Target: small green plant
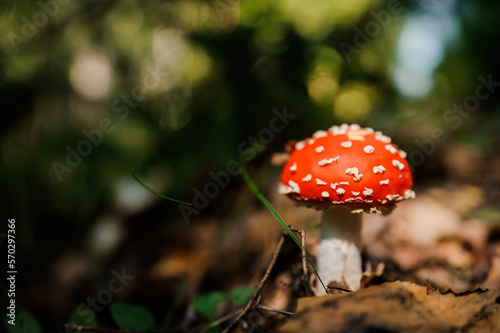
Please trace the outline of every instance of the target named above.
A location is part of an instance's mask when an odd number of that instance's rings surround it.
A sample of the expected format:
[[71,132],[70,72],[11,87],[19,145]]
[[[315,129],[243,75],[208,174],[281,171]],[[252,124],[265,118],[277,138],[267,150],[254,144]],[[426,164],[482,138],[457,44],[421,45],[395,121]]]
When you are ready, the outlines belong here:
[[6,328],[7,328],[7,332],[12,333],[42,333],[42,329],[39,323],[35,317],[28,311],[17,308],[16,322],[15,326],[8,323],[8,317],[5,317],[4,323]]
[[119,327],[124,330],[153,331],[157,329],[157,325],[153,316],[146,308],[140,306],[136,306],[121,302],[113,302],[110,307],[111,314],[114,320]]
[[203,316],[210,322],[214,321],[218,304],[225,302],[229,302],[238,305],[244,304],[249,300],[255,289],[254,287],[237,287],[226,293],[221,292],[217,291],[205,294],[201,294],[196,297],[193,303],[193,307],[195,311]]
[[[70,315],[69,318],[69,324],[74,325],[79,325],[89,327],[98,327],[98,323],[96,318],[92,309],[86,305],[82,306],[78,306]],[[96,333],[94,332],[89,332],[92,333]],[[91,315],[88,314],[93,314]]]
[[[218,291],[198,295],[194,300],[192,304],[194,310],[199,314],[206,318],[209,323],[215,322],[217,309],[218,305],[224,302],[229,302],[236,305],[241,305],[247,303],[256,289],[253,287],[236,287],[226,293]],[[221,330],[217,327],[211,327],[208,332],[215,333]]]

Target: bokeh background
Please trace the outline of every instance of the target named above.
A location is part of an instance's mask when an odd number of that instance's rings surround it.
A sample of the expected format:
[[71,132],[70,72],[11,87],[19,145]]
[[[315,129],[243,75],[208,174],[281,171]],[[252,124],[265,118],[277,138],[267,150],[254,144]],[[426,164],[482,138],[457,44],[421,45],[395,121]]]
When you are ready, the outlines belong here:
[[[317,130],[347,122],[382,130],[406,153],[413,168],[416,193],[428,193],[427,202],[460,197],[460,201],[446,202],[443,207],[457,205],[458,223],[472,219],[490,227],[487,240],[499,240],[500,130],[499,1],[399,1],[395,0],[313,1],[283,0],[94,1],[44,0],[37,2],[4,1],[0,6],[0,100],[2,119],[0,123],[0,199],[3,217],[0,232],[6,232],[8,218],[16,219],[17,305],[35,317],[45,332],[60,331],[80,304],[107,287],[114,271],[125,270],[135,278],[113,299],[147,307],[161,325],[169,312],[173,328],[190,321],[189,303],[199,293],[255,284],[281,232],[279,224],[262,207],[237,174],[209,203],[186,221],[177,203],[161,199],[145,191],[131,176],[135,169],[139,179],[158,192],[188,203],[214,179],[209,174],[224,171],[270,123],[276,112],[287,112],[295,116],[283,130],[274,133],[255,158],[249,158],[248,170],[265,195],[269,197],[291,224],[316,217],[313,211],[298,210],[275,194],[280,168],[270,162],[274,153],[282,152],[288,140],[305,138]],[[486,260],[482,271],[464,289],[484,280],[492,261]],[[111,325],[108,308],[96,312],[99,325]],[[427,209],[423,204],[411,210],[416,216]],[[67,157],[79,149],[88,156]],[[1,248],[6,260],[6,241],[2,238]],[[90,135],[97,144],[84,144]]]

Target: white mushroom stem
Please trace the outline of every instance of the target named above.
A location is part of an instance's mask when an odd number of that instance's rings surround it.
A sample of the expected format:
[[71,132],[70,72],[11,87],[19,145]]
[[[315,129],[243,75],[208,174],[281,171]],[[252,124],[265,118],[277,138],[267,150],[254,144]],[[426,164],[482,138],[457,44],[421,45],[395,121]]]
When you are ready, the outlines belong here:
[[[361,248],[361,237],[362,213],[353,213],[348,209],[344,207],[334,207],[324,211],[322,215],[320,242],[318,252],[317,267],[319,275],[326,287],[331,282],[337,281],[341,283],[345,282],[350,290],[358,290],[360,287],[360,281],[362,273]],[[324,295],[325,291],[319,280],[316,286],[318,295]]]

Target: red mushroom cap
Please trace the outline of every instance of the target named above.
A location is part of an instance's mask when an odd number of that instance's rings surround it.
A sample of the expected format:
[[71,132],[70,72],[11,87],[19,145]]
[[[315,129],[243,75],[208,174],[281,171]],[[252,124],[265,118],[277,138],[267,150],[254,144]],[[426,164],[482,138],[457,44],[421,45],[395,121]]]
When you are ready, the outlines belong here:
[[406,153],[393,144],[390,138],[370,128],[361,128],[357,124],[350,125],[344,124],[340,126],[334,126],[327,131],[317,131],[312,138],[297,142],[282,172],[279,192],[286,195],[295,200],[302,200],[314,205],[331,204],[349,206],[357,210],[364,210],[370,212],[380,212],[376,207],[385,206],[392,206],[396,202],[416,196],[412,190],[412,175],[408,164],[405,159]]

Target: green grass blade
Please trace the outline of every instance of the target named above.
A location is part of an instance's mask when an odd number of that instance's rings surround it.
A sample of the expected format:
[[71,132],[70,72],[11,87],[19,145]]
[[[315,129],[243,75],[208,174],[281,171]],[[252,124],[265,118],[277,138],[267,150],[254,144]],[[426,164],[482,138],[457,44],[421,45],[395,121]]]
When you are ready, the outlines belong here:
[[164,199],[178,203],[179,203],[191,206],[193,204],[175,199],[162,195],[150,188],[138,178],[135,173],[132,173],[132,177],[146,190],[151,193]]
[[141,168],[143,164],[143,160],[141,160],[138,164],[136,168],[134,170],[131,175],[133,179],[141,185],[144,189],[152,194],[167,200],[191,206],[192,205],[191,203],[182,201],[165,196],[155,191],[149,187],[137,177],[136,172]]
[[166,330],[169,326],[172,320],[175,313],[175,311],[179,305],[181,301],[181,300],[185,293],[188,285],[188,278],[185,278],[182,282],[180,286],[177,290],[174,296],[173,302],[169,308],[162,325],[161,328],[162,330]]
[[[278,213],[267,199],[260,191],[256,185],[249,176],[243,163],[241,163],[241,175],[246,183],[252,191],[257,197],[268,209],[277,219],[290,236],[295,242],[302,251],[302,247],[301,243],[295,235],[290,228],[284,221]],[[306,253],[307,258],[313,269],[320,282],[327,293],[328,293],[327,289],[320,277],[309,255]]]

